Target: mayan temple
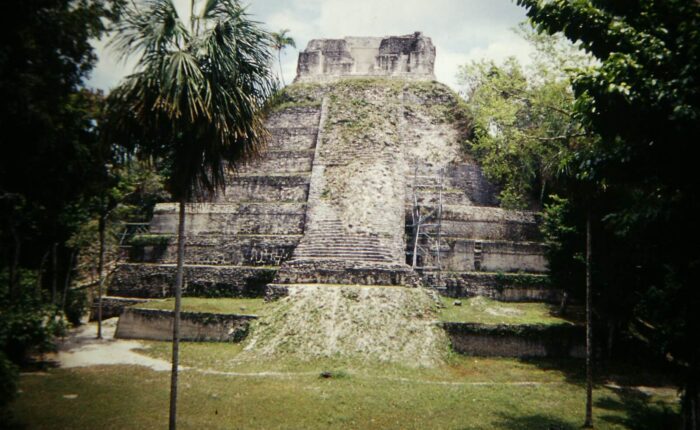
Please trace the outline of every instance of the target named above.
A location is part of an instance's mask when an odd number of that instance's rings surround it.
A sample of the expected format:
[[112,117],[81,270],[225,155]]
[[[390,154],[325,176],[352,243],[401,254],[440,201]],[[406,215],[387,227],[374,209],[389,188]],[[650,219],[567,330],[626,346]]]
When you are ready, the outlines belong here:
[[[469,133],[469,121],[458,96],[446,86],[435,81],[434,66],[436,51],[430,39],[419,32],[404,36],[312,40],[299,56],[296,81],[282,92],[280,103],[266,122],[272,138],[262,157],[231,174],[225,193],[208,203],[191,204],[187,209],[186,272],[185,296],[224,297],[284,296],[297,288],[347,285],[425,287],[451,297],[485,296],[503,301],[554,300],[558,293],[538,282],[547,268],[535,212],[500,209],[495,185],[490,184],[463,144]],[[109,296],[116,298],[158,298],[170,296],[175,273],[177,209],[176,203],[157,204],[147,240],[131,248],[129,261],[120,265],[109,287]]]

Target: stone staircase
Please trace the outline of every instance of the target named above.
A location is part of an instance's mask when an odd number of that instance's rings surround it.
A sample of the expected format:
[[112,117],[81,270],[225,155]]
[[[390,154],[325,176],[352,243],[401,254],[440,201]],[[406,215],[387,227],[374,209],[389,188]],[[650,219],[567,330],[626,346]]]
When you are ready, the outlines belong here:
[[[273,113],[268,121],[270,137],[267,147],[260,158],[247,163],[228,176],[226,191],[209,203],[190,204],[187,209],[185,266],[186,282],[183,294],[193,296],[229,297],[240,296],[260,296],[264,294],[265,286],[272,281],[279,265],[290,258],[299,241],[303,236],[311,171],[319,128],[320,106],[292,107]],[[150,225],[150,235],[170,238],[167,242],[130,247],[128,260],[117,268],[108,290],[110,295],[122,298],[136,297],[145,299],[171,297],[175,273],[176,251],[175,233],[178,219],[177,204],[165,203],[156,206]],[[115,304],[129,301],[114,299]]]
[[347,232],[340,221],[322,221],[315,230],[305,235],[305,241],[298,246],[293,255],[295,259],[341,259],[347,261],[372,262],[382,263],[394,261],[391,253],[386,250],[386,244],[376,235]]

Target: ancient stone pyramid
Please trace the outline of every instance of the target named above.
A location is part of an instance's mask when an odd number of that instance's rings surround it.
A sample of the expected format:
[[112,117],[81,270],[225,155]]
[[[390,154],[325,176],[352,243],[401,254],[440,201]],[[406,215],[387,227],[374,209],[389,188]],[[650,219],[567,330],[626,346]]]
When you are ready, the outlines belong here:
[[[470,123],[456,94],[433,79],[435,49],[430,39],[419,33],[398,37],[312,40],[300,55],[295,83],[284,90],[281,102],[266,123],[272,137],[264,156],[231,175],[225,192],[209,203],[190,205],[187,210],[186,273],[185,295],[219,297],[273,293],[295,284],[427,285],[458,296],[480,294],[505,299],[547,299],[552,290],[534,284],[505,290],[499,287],[514,273],[540,274],[547,270],[534,212],[504,210],[498,207],[497,191],[462,145]],[[111,296],[151,298],[171,296],[175,261],[176,203],[157,204],[149,232],[131,246],[129,261],[120,265],[108,289]],[[522,285],[522,277],[512,276],[514,286]]]

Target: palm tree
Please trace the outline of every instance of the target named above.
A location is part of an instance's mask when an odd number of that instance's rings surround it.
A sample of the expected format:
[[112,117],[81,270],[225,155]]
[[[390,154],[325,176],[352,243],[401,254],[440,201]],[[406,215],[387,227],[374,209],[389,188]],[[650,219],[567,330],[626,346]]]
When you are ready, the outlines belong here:
[[272,42],[272,47],[277,50],[278,62],[280,71],[280,75],[282,82],[283,86],[286,85],[284,80],[281,62],[281,53],[283,49],[289,46],[296,48],[295,40],[291,37],[286,34],[291,30],[287,29],[283,29],[279,32],[271,32]]
[[168,188],[179,204],[176,278],[174,287],[175,303],[173,328],[171,389],[169,425],[172,430],[176,425],[180,314],[184,255],[186,202],[196,200],[203,200],[224,187],[227,168],[234,169],[246,158],[258,153],[267,138],[263,123],[264,106],[273,91],[274,79],[269,70],[271,38],[256,22],[251,20],[237,0],[207,0],[199,7],[191,0],[189,24],[182,21],[177,12],[172,0],[134,0],[126,7],[121,21],[117,24],[111,45],[122,57],[137,56],[138,60],[134,73],[126,77],[108,97],[106,108],[106,138],[129,145],[141,154],[155,156],[166,162],[169,173]]

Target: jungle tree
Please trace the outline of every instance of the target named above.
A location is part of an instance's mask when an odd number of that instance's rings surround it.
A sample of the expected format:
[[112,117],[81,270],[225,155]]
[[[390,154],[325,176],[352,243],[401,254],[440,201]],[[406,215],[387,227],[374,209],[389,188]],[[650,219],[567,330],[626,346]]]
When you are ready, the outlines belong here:
[[138,60],[135,71],[124,79],[107,98],[108,137],[127,143],[138,143],[144,153],[151,153],[168,162],[168,189],[179,204],[179,213],[172,358],[172,368],[169,424],[172,430],[176,427],[180,307],[183,278],[186,202],[209,198],[215,191],[224,187],[227,168],[233,169],[246,158],[255,155],[265,142],[266,134],[263,124],[263,106],[273,90],[274,82],[270,72],[270,36],[254,22],[236,0],[209,0],[198,6],[191,0],[189,23],[184,22],[179,15],[172,0],[136,1],[126,8],[111,44],[122,56],[136,56]]

